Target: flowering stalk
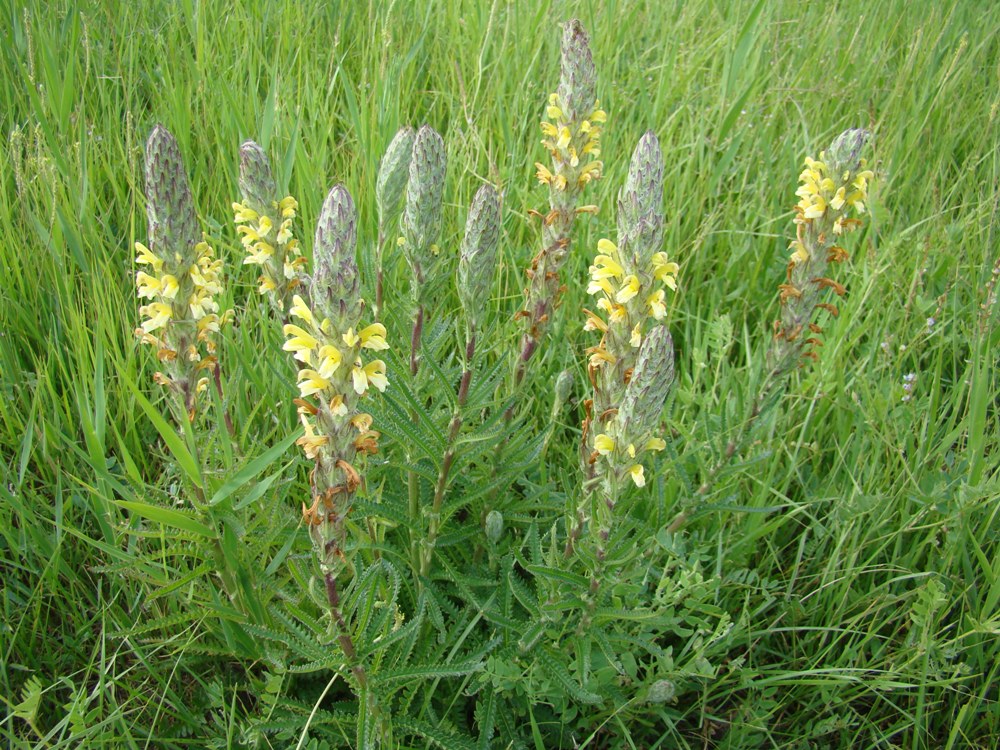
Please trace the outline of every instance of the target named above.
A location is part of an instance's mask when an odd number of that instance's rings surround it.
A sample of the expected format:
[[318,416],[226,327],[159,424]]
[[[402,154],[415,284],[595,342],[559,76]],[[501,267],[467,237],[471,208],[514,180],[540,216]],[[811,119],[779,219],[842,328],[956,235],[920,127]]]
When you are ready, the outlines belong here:
[[[806,157],[796,193],[800,200],[795,207],[796,238],[788,247],[793,251],[787,266],[785,283],[778,285],[782,316],[774,322],[774,338],[767,355],[768,371],[739,434],[728,443],[722,457],[709,471],[696,493],[702,497],[710,491],[719,473],[738,452],[762,413],[777,401],[770,397],[787,374],[806,359],[817,359],[815,348],[822,345],[819,337],[823,330],[814,320],[817,309],[836,317],[840,312],[834,304],[824,301],[825,290],[830,289],[839,297],[847,293],[844,286],[828,276],[829,265],[846,261],[849,255],[839,244],[842,237],[861,226],[869,181],[874,178],[860,154],[871,134],[862,129],[850,129],[840,134],[817,161]],[[687,511],[682,511],[667,528],[673,534],[687,521]]]
[[544,216],[535,212],[542,219],[542,248],[532,261],[527,273],[529,280],[524,308],[517,315],[527,321],[514,381],[520,385],[528,364],[545,332],[562,290],[559,273],[570,248],[573,222],[578,213],[596,213],[597,206],[577,206],[582,190],[591,182],[600,178],[603,166],[599,160],[601,127],[607,115],[600,107],[595,94],[596,76],[587,34],[578,20],[565,23],[562,43],[561,78],[557,92],[550,95],[541,127],[545,138],[541,141],[551,156],[551,168],[541,163],[535,164],[539,181],[549,187],[550,210]]
[[411,341],[410,373],[415,376],[419,368],[419,352],[424,316],[425,281],[430,277],[437,261],[438,248],[436,242],[440,235],[443,193],[446,171],[446,155],[444,143],[440,135],[425,124],[416,134],[409,166],[405,207],[401,222],[402,235],[398,241],[411,270],[411,294],[414,307],[414,322]]
[[240,147],[240,179],[241,202],[233,202],[234,219],[247,255],[243,261],[243,265],[258,265],[261,270],[258,289],[260,294],[267,294],[274,309],[284,318],[293,295],[302,287],[306,261],[301,251],[298,239],[293,236],[293,222],[297,214],[298,202],[291,196],[279,197],[268,158],[262,148],[249,139]]
[[376,453],[379,433],[371,430],[372,416],[361,410],[362,400],[372,386],[383,392],[388,383],[383,359],[362,360],[366,350],[378,351],[388,349],[382,324],[373,324],[360,329],[364,304],[360,297],[355,251],[356,237],[356,211],[350,195],[342,185],[331,189],[319,217],[314,246],[316,268],[311,287],[311,306],[294,294],[289,316],[299,322],[286,324],[283,329],[286,340],[283,346],[301,364],[298,374],[299,414],[306,433],[297,442],[316,466],[311,474],[312,506],[303,506],[303,515],[324,573],[337,573],[345,563],[346,519],[363,478],[355,465],[356,456]]
[[[592,572],[587,613],[580,627],[585,627],[597,603],[596,595],[603,577],[607,544],[614,521],[614,511],[624,489],[630,480],[638,487],[645,486],[643,455],[665,449],[665,442],[660,436],[660,417],[674,379],[674,351],[672,339],[665,325],[657,325],[644,337],[635,368],[615,412],[600,423],[602,432],[595,437],[594,461],[597,475],[592,482],[592,489],[588,492],[591,536],[594,547],[595,566]],[[567,553],[573,549],[568,545]]]
[[462,373],[441,467],[436,483],[427,539],[421,554],[421,575],[427,575],[440,525],[440,515],[449,475],[455,456],[454,446],[462,424],[462,410],[466,402],[471,382],[473,360],[475,355],[476,333],[480,323],[485,300],[489,299],[496,265],[501,221],[500,200],[496,190],[485,184],[476,194],[470,207],[460,255],[458,274],[458,290],[466,321],[466,331]]
[[153,347],[164,371],[154,374],[154,380],[167,387],[175,397],[178,419],[195,420],[198,395],[207,389],[212,378],[219,387],[215,335],[232,316],[231,309],[221,314],[215,297],[222,292],[222,262],[201,236],[188,180],[176,141],[166,129],[157,124],[147,141],[145,166],[149,246],[136,242],[136,264],[147,267],[136,274],[137,296],[149,301],[138,309],[144,320],[135,332],[142,342]]
[[[644,467],[639,457],[643,452],[663,449],[663,440],[622,442],[621,410],[633,381],[645,340],[662,326],[666,313],[666,289],[676,290],[677,265],[662,251],[664,218],[662,208],[664,163],[658,142],[653,132],[647,132],[640,140],[633,154],[627,178],[618,200],[618,245],[604,238],[598,242],[598,252],[590,269],[591,280],[587,292],[596,297],[596,311],[585,309],[585,330],[599,331],[603,334],[599,344],[588,349],[589,361],[588,373],[593,387],[593,398],[584,403],[587,413],[584,423],[581,455],[586,491],[584,501],[576,511],[575,525],[568,538],[566,550],[568,556],[587,521],[591,495],[597,490],[599,474],[627,468],[627,474],[637,487],[645,484]],[[668,333],[663,347],[673,348]],[[618,465],[628,457],[628,466]]]
[[821,301],[826,289],[832,289],[839,297],[847,293],[843,285],[827,276],[828,264],[844,262],[849,256],[839,244],[841,237],[861,226],[867,198],[867,188],[873,174],[859,154],[870,136],[866,130],[854,129],[840,134],[818,161],[806,157],[805,168],[799,176],[801,184],[796,193],[801,198],[795,209],[796,239],[789,245],[793,252],[787,267],[785,283],[780,285],[781,318],[774,323],[775,339],[769,354],[769,363],[775,377],[787,372],[806,358],[817,359],[814,348],[820,346],[821,327],[813,321],[815,310],[822,309],[834,316],[839,314],[835,305]]
[[381,319],[383,308],[383,269],[382,260],[385,248],[389,240],[390,228],[398,220],[403,197],[406,189],[414,141],[416,132],[408,126],[399,130],[391,141],[381,162],[376,185],[376,200],[379,224],[376,251],[376,265],[377,271],[374,316],[377,321]]

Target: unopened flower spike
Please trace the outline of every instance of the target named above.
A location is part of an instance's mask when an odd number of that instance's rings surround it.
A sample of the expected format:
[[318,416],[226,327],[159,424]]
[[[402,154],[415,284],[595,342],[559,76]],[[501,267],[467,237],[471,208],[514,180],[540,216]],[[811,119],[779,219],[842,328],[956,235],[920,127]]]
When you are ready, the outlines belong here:
[[481,316],[489,299],[497,266],[497,250],[499,242],[501,217],[499,195],[492,186],[483,185],[475,195],[469,210],[463,242],[461,247],[458,274],[458,292],[471,332],[475,332],[479,327]]
[[276,186],[268,157],[257,143],[247,140],[240,147],[240,184],[241,201],[232,204],[237,230],[246,254],[243,264],[259,266],[258,292],[268,296],[278,313],[283,316],[295,292],[300,292],[304,280],[306,260],[302,253],[298,239],[294,237],[294,221],[297,215],[298,203],[292,196],[280,196]]
[[376,186],[376,202],[378,213],[378,239],[376,247],[376,295],[374,315],[377,320],[381,317],[383,304],[383,254],[390,241],[396,238],[393,228],[399,218],[409,176],[409,172],[416,132],[412,127],[406,126],[397,132],[387,148],[380,165]]
[[414,319],[411,341],[410,370],[415,376],[419,367],[419,352],[423,326],[425,284],[438,260],[437,242],[441,227],[443,193],[446,175],[446,150],[441,136],[429,126],[423,125],[415,136],[409,170],[405,205],[401,221],[400,245],[411,271],[410,286],[414,309]]
[[163,371],[156,373],[153,380],[171,389],[178,399],[178,411],[191,421],[195,418],[198,395],[206,390],[217,369],[215,336],[232,315],[232,310],[221,311],[217,298],[222,292],[222,261],[201,237],[190,187],[176,140],[165,128],[157,124],[147,141],[145,166],[149,246],[136,242],[136,264],[143,268],[136,273],[137,296],[145,302],[138,310],[143,319],[135,332],[140,341],[154,348]]
[[363,399],[373,390],[384,391],[388,385],[385,362],[377,354],[389,348],[384,325],[364,321],[355,253],[357,217],[354,202],[346,188],[339,185],[331,189],[320,212],[314,243],[315,272],[310,285],[310,302],[295,294],[288,312],[292,321],[282,328],[286,339],[283,348],[301,364],[298,373],[300,416],[305,432],[297,443],[316,465],[311,475],[312,504],[304,509],[304,518],[325,573],[335,574],[345,562],[346,519],[363,476],[356,457],[377,452],[379,433],[371,429],[372,417],[362,409]]

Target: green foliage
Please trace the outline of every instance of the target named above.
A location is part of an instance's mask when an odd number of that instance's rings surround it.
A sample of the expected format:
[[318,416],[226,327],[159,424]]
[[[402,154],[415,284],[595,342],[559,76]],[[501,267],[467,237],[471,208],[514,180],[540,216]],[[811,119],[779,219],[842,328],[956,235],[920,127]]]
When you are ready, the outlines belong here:
[[[12,747],[898,747],[994,747],[1000,737],[997,365],[998,70],[1000,15],[991,3],[773,3],[361,4],[66,3],[3,5],[0,227],[0,687],[7,709],[0,734]],[[371,302],[381,273],[389,390],[364,402],[382,439],[348,518],[349,565],[337,580],[340,627],[298,510],[309,498],[309,462],[299,454],[294,363],[281,352],[281,325],[261,296],[228,218],[239,192],[239,144],[251,137],[272,160],[277,193],[299,199],[298,237],[311,238],[326,190],[342,182],[356,201],[361,295]],[[580,428],[587,390],[581,310],[596,238],[614,236],[616,200],[634,143],[651,128],[664,148],[665,248],[681,265],[669,326],[676,345],[676,383],[662,415],[666,448],[647,469],[646,488],[624,491],[603,549],[583,543],[567,558],[565,520],[581,505]],[[201,225],[227,270],[221,309],[235,308],[237,324],[220,334],[221,389],[208,388],[194,423],[174,422],[148,350],[138,349],[132,242],[146,240],[142,144],[156,122],[177,136]],[[761,399],[778,285],[784,278],[798,165],[848,126],[873,131],[871,221],[853,244],[848,295],[826,324],[818,360]],[[578,217],[562,278],[568,287],[522,382],[514,388],[524,271],[540,241],[527,209],[548,210],[548,191],[533,180],[543,108],[559,77],[559,22],[577,15],[588,30],[605,128],[601,143],[604,178],[586,189],[599,214]],[[418,372],[410,373],[411,271],[394,242],[398,198],[377,194],[379,159],[401,127],[427,123],[441,134],[448,155],[438,255],[429,256]],[[455,276],[469,202],[484,183],[499,189],[503,207],[497,272],[476,314],[474,358]],[[569,370],[574,389],[556,396],[557,377]]]

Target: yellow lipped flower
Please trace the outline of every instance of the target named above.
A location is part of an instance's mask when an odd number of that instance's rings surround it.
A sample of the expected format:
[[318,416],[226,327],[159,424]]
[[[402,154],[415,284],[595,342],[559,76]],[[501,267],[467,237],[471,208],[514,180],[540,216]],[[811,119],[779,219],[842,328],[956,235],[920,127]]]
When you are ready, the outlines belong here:
[[626,303],[637,295],[640,289],[640,283],[638,278],[633,273],[624,279],[622,287],[615,296],[616,301],[622,304]]
[[280,214],[283,219],[291,219],[295,218],[298,207],[298,204],[295,198],[289,195],[284,198],[278,203],[278,207]]
[[615,448],[615,440],[606,434],[599,434],[595,437],[594,444],[595,450],[602,455],[606,455],[612,452]]
[[172,307],[166,303],[156,302],[140,308],[140,314],[149,318],[142,323],[141,327],[144,332],[149,333],[165,326],[170,320],[172,316]]
[[316,338],[304,329],[294,324],[287,324],[283,326],[283,333],[288,339],[283,345],[282,350],[292,352],[295,359],[308,363],[310,362],[311,358],[310,354],[313,349],[317,348],[318,342]]
[[644,447],[644,451],[658,452],[664,450],[666,447],[666,443],[662,438],[654,437],[647,441]]
[[293,303],[289,311],[291,315],[307,322],[313,324],[314,319],[312,311],[299,295],[293,295]]
[[137,253],[136,263],[140,265],[148,265],[152,266],[154,273],[159,273],[162,269],[164,261],[147,247],[139,242],[135,242],[135,249]]
[[311,369],[301,369],[298,374],[298,386],[302,397],[306,397],[322,391],[330,385],[329,380],[321,376],[319,372]]
[[629,474],[636,486],[641,488],[645,485],[644,468],[641,463],[637,463],[629,469]]
[[361,331],[359,335],[362,348],[377,350],[387,350],[389,347],[385,339],[386,333],[385,327],[382,324],[376,323],[368,326]]
[[383,360],[375,360],[367,365],[362,365],[362,360],[358,358],[352,371],[354,390],[358,395],[362,395],[366,392],[369,385],[376,387],[380,392],[384,392],[388,384],[388,381],[385,375],[385,364]]
[[638,322],[632,329],[630,337],[630,344],[633,348],[637,348],[641,346],[642,338],[642,323]]
[[656,320],[661,320],[666,316],[665,293],[663,289],[659,289],[647,297],[646,302],[651,316]]

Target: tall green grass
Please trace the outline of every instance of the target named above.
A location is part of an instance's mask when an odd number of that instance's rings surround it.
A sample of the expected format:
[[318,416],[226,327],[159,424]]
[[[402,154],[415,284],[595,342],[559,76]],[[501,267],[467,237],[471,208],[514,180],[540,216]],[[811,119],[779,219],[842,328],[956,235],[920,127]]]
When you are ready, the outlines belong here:
[[[541,152],[537,122],[558,73],[558,22],[577,15],[591,32],[602,106],[610,115],[602,146],[607,175],[593,192],[602,212],[586,224],[566,271],[570,286],[550,342],[538,352],[524,406],[530,425],[547,422],[554,374],[570,367],[584,383],[580,310],[591,246],[614,230],[612,203],[637,137],[653,128],[667,161],[667,250],[681,262],[681,291],[672,310],[679,380],[670,419],[679,452],[652,485],[638,524],[720,584],[708,605],[733,613],[745,642],[695,691],[628,724],[611,715],[587,746],[725,747],[993,747],[1000,739],[1000,586],[997,392],[998,308],[983,305],[1000,255],[1000,13],[992,2],[639,2],[244,3],[3,3],[0,192],[0,558],[3,580],[0,655],[1,734],[12,746],[228,746],[271,693],[253,694],[241,665],[199,650],[200,600],[183,577],[201,561],[149,560],[159,533],[115,505],[125,497],[170,507],[184,484],[139,399],[158,399],[150,364],[134,343],[133,241],[145,239],[141,146],[154,123],[164,123],[181,142],[204,228],[230,268],[240,324],[230,332],[225,365],[238,444],[218,443],[218,465],[232,467],[285,439],[294,373],[279,359],[258,356],[281,345],[277,330],[266,326],[229,221],[240,141],[252,137],[274,156],[278,182],[298,197],[307,238],[328,186],[343,181],[355,195],[361,219],[361,262],[370,261],[377,159],[400,124],[430,122],[450,148],[444,247],[458,247],[457,228],[479,179],[491,179],[503,191],[506,219],[494,312],[510,322],[492,332],[496,345],[515,340],[524,269],[536,240],[526,211],[545,202],[531,175]],[[706,497],[694,494],[738,427],[753,392],[746,376],[764,357],[784,269],[798,164],[850,125],[873,131],[875,173],[870,228],[845,273],[849,290],[816,365],[802,370],[741,460],[718,475]],[[293,534],[307,469],[288,452],[267,494],[268,514],[289,517],[270,560],[293,578],[308,568],[305,537]],[[562,467],[574,467],[579,413],[565,410],[543,472],[525,478],[538,498],[566,491]],[[406,298],[403,265],[388,275],[386,300]],[[571,739],[531,718],[533,735],[572,747]],[[175,627],[135,636],[135,624],[170,617]],[[684,536],[661,531],[683,510],[689,514]],[[913,399],[903,401],[903,377],[916,373]]]

